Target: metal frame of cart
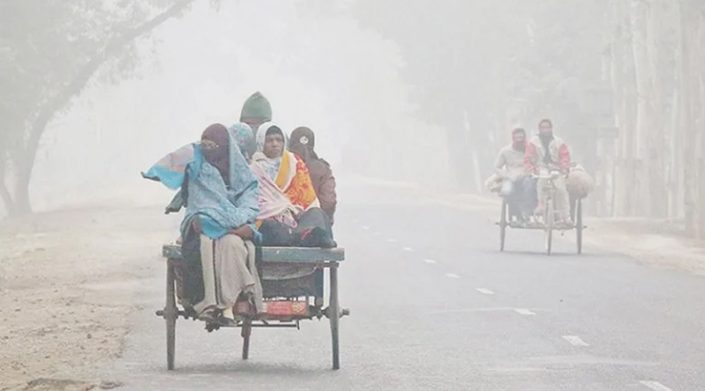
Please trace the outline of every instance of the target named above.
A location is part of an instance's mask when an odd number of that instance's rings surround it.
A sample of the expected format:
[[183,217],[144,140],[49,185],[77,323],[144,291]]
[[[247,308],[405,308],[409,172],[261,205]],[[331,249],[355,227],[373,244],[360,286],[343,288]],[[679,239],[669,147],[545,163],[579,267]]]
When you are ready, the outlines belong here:
[[[507,228],[519,229],[542,230],[545,234],[545,248],[547,255],[552,255],[553,230],[560,230],[565,231],[574,229],[576,234],[576,249],[578,254],[582,254],[583,234],[584,229],[588,227],[583,224],[583,214],[582,199],[571,200],[571,213],[574,224],[569,227],[556,228],[553,224],[553,218],[547,219],[549,224],[538,224],[530,226],[514,224],[510,222],[508,206],[507,200],[503,199],[502,202],[500,218],[498,224],[500,231],[500,251],[504,251],[505,247]],[[553,212],[553,205],[549,202],[546,214],[550,216]]]
[[[257,262],[264,267],[277,264],[298,265],[309,268],[313,266],[322,271],[327,269],[329,276],[329,287],[328,306],[324,308],[323,300],[315,300],[312,304],[309,296],[304,297],[307,309],[305,314],[293,315],[260,315],[252,317],[236,315],[237,327],[241,327],[241,335],[243,339],[242,359],[246,360],[249,356],[250,339],[253,328],[262,327],[280,328],[285,327],[299,327],[300,320],[327,317],[330,323],[332,342],[332,369],[340,369],[339,338],[339,321],[342,316],[349,315],[349,310],[340,308],[338,292],[338,266],[345,258],[345,251],[341,248],[328,249],[288,247],[257,247]],[[185,265],[180,245],[163,245],[163,256],[167,259],[166,282],[166,303],[164,309],[156,312],[157,316],[163,317],[166,321],[167,369],[174,370],[175,358],[176,321],[179,317],[196,319],[196,313],[177,304],[177,292],[181,283],[177,277],[177,271]],[[301,298],[296,292],[290,296],[279,292],[276,297],[286,297],[291,301],[301,302]]]

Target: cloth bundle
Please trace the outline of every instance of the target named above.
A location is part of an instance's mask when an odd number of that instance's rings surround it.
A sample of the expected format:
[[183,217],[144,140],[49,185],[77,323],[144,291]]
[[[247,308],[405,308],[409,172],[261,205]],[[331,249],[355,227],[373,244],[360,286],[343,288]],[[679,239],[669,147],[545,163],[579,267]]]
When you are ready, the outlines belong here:
[[585,170],[581,165],[577,165],[571,168],[568,176],[566,180],[566,186],[571,198],[578,199],[585,198],[594,188],[594,180]]

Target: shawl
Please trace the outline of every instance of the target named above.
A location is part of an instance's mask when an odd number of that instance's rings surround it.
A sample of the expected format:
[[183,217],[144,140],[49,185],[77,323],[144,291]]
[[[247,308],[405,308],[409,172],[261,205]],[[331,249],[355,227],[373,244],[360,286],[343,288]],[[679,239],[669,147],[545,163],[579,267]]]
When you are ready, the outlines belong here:
[[[217,239],[227,234],[228,231],[246,224],[253,224],[259,212],[258,204],[259,188],[257,179],[249,168],[247,163],[240,150],[238,141],[233,132],[229,130],[229,172],[230,186],[226,185],[220,172],[203,158],[203,153],[199,144],[190,144],[175,151],[162,158],[143,175],[145,178],[159,181],[171,189],[176,189],[183,186],[187,192],[187,207],[185,217],[181,225],[182,234],[186,232],[194,217],[200,217],[204,234],[212,239]],[[255,240],[259,239],[259,233],[255,230]]]

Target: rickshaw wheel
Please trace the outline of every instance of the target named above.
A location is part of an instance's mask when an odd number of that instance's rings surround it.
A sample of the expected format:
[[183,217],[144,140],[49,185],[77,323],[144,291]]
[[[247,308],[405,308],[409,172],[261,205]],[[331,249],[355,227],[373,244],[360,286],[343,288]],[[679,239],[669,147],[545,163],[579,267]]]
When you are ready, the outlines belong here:
[[553,201],[551,198],[546,204],[546,209],[544,223],[545,223],[546,241],[546,253],[550,256],[552,252],[552,238],[553,224],[555,215]]
[[582,254],[583,231],[584,225],[583,227],[582,204],[582,200],[578,198],[576,206],[576,220],[575,224],[576,230],[576,237],[577,253]]
[[164,318],[166,323],[167,345],[167,370],[174,370],[175,352],[175,325],[178,314],[175,299],[175,280],[174,267],[172,263],[168,261],[167,266],[166,304],[164,312]]
[[340,369],[339,350],[339,321],[340,313],[338,295],[337,265],[333,265],[329,268],[330,284],[330,295],[328,313],[331,328],[332,346],[332,365],[334,370]]
[[500,251],[504,252],[505,246],[506,235],[507,221],[507,204],[506,200],[503,200],[502,203],[500,219],[499,223],[500,229]]
[[252,328],[252,319],[248,319],[243,322],[242,327],[241,335],[243,339],[242,358],[243,360],[247,360],[249,357],[249,350],[250,340]]

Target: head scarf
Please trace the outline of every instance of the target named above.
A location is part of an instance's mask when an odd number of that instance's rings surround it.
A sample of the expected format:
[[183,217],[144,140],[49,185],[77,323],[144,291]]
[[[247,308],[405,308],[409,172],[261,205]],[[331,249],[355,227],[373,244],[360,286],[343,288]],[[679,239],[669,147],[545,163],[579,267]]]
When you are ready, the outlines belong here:
[[[512,147],[517,151],[521,151],[521,152],[525,151],[526,143],[526,131],[522,128],[515,128],[512,132]],[[517,142],[513,139],[518,133],[523,134],[524,138],[521,142]]]
[[233,125],[228,129],[237,143],[239,147],[240,151],[247,161],[250,161],[252,156],[256,151],[256,145],[254,135],[254,133],[251,128],[248,124],[242,122],[238,122]]
[[289,150],[299,155],[306,163],[310,158],[316,159],[318,158],[314,150],[315,142],[315,135],[311,129],[307,127],[298,127],[292,131],[289,146]]
[[264,155],[264,147],[267,134],[270,130],[280,132],[284,139],[284,145],[283,152],[285,151],[288,140],[285,133],[281,129],[281,128],[272,122],[268,122],[261,125],[258,130],[256,135],[257,151],[257,159],[261,161],[269,177],[273,179],[277,177],[281,163],[282,157],[269,158]]
[[[212,124],[205,129],[202,135],[202,150],[205,161],[218,169],[226,183],[229,184],[229,155],[230,139],[228,130],[221,124]],[[212,149],[206,148],[203,141],[210,141],[209,145],[213,145],[216,148]]]
[[[247,224],[253,223],[259,213],[258,201],[259,189],[257,180],[240,151],[234,133],[228,130],[222,125],[215,124],[208,127],[204,133],[203,139],[218,143],[219,148],[207,153],[202,144],[195,146],[194,161],[188,165],[188,202],[185,218],[182,224],[182,234],[188,229],[191,219],[196,215],[200,216],[203,230],[208,237],[215,239],[222,237],[231,229]],[[224,144],[228,145],[225,149],[225,159],[222,158],[220,148]],[[223,176],[223,170],[228,174]],[[213,156],[206,157],[206,153]],[[228,141],[223,142],[222,138]]]
[[[547,119],[542,119],[539,123],[539,132],[538,134],[544,148],[544,150],[548,151],[550,143],[553,141],[554,137],[553,130],[550,132],[542,132],[541,127],[543,124],[547,124],[553,128],[552,120]],[[550,159],[546,158],[543,160]],[[547,155],[548,156],[548,152]]]
[[283,132],[279,126],[272,122],[266,122],[261,125],[258,129],[256,135],[256,144],[258,152],[263,152],[267,133],[271,128],[276,128],[282,135],[284,139],[284,150],[288,142],[288,136]]

